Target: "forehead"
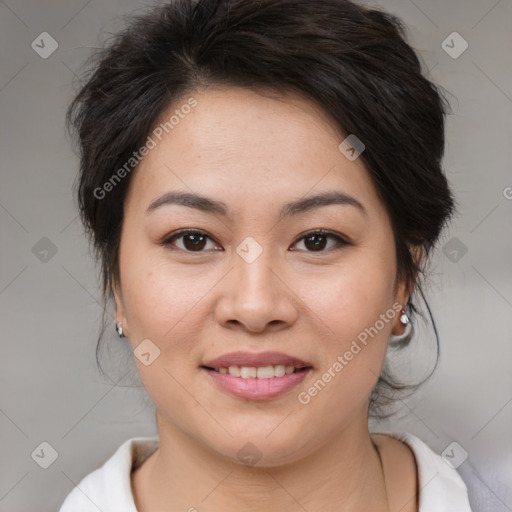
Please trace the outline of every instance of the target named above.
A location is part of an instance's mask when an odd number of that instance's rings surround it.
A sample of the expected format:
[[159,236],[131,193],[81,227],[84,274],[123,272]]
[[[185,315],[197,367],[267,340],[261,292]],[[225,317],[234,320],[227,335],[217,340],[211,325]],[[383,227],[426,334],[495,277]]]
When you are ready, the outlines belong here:
[[[194,91],[175,103],[164,112],[150,135],[156,144],[144,158],[132,178],[131,191],[148,206],[156,197],[170,190],[179,190],[199,193],[231,203],[234,210],[265,201],[269,204],[282,203],[291,198],[303,197],[312,193],[334,189],[355,196],[361,201],[382,209],[371,179],[361,159],[351,161],[337,148],[347,136],[324,110],[312,101],[293,93],[283,96],[267,90],[254,91],[246,88],[232,87],[218,87]],[[196,102],[194,108],[183,108],[192,99]]]

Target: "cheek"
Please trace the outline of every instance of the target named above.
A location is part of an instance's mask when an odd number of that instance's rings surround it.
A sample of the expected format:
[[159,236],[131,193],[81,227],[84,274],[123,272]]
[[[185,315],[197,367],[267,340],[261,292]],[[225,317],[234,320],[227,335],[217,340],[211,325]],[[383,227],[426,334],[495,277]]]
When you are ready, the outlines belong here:
[[[306,304],[317,316],[321,320],[335,347],[348,340],[354,339],[366,328],[373,325],[392,305],[394,273],[387,260],[376,255],[361,254],[354,254],[343,264],[331,269],[323,275],[305,278],[301,276],[298,281],[299,285],[298,293]],[[387,323],[383,331],[391,331],[391,323]]]
[[[149,249],[138,248],[134,250],[124,263],[122,276],[124,309],[130,334],[130,341],[134,350],[143,340],[149,339],[158,347],[159,357],[155,362],[155,366],[168,369],[182,382],[196,372],[203,353],[209,342],[206,328],[208,321],[213,315],[211,297],[217,283],[226,270],[212,269],[211,265],[188,265],[171,260],[164,251]],[[136,361],[144,384],[151,386],[154,372]]]
[[151,262],[146,258],[144,263],[136,263],[128,267],[123,277],[123,296],[128,324],[132,333],[141,336],[147,337],[151,335],[158,339],[165,339],[172,331],[181,329],[195,314],[195,309],[201,298],[211,287],[208,278],[193,270],[175,267],[164,262]]
[[393,273],[389,271],[388,262],[381,258],[368,258],[360,257],[357,263],[349,264],[319,280],[317,275],[316,284],[304,282],[299,293],[314,314],[309,316],[315,319],[315,333],[324,333],[318,343],[322,353],[322,364],[318,371],[320,380],[314,388],[303,389],[310,399],[315,400],[319,414],[330,414],[329,403],[337,403],[349,410],[361,403],[370,392],[377,380],[382,368],[393,321],[397,313],[392,307]]
[[[125,267],[123,290],[126,317],[130,332],[130,341],[141,380],[149,395],[159,410],[172,410],[176,421],[181,422],[194,413],[194,401],[189,399],[182,386],[191,391],[190,378],[197,371],[198,361],[201,354],[194,331],[194,325],[200,326],[200,320],[204,321],[205,312],[201,310],[201,299],[213,285],[198,276],[194,277],[187,272],[179,271],[162,262],[150,262],[146,258]],[[137,346],[147,340],[151,340],[150,351],[159,355],[147,366],[137,358]],[[180,407],[176,411],[175,403],[181,403]]]

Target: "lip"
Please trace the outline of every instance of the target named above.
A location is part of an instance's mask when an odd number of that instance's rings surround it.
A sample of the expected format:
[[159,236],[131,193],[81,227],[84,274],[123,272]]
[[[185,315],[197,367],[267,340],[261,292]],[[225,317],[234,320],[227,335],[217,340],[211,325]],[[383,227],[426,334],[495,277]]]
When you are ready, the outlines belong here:
[[[217,385],[222,389],[240,398],[251,400],[267,400],[277,397],[301,383],[308,374],[313,370],[313,366],[300,358],[279,352],[271,351],[258,353],[239,351],[226,354],[208,361],[201,366],[201,370]],[[213,369],[227,368],[231,366],[248,367],[275,366],[276,365],[293,366],[298,369],[293,373],[266,379],[236,377],[229,374],[223,374]]]
[[236,377],[229,374],[223,374],[202,366],[201,371],[205,373],[212,381],[222,389],[240,398],[248,400],[267,400],[272,399],[290,390],[301,383],[308,374],[312,371],[311,367],[304,368],[293,373],[285,375],[281,377],[274,377],[266,379]]
[[[243,366],[248,367],[271,366],[280,365],[293,366],[299,369],[308,367],[312,368],[311,364],[299,358],[283,353],[273,351],[257,353],[239,351],[226,354],[203,363],[203,366],[209,368],[227,368],[230,366]],[[283,377],[274,377],[274,379],[279,379]]]

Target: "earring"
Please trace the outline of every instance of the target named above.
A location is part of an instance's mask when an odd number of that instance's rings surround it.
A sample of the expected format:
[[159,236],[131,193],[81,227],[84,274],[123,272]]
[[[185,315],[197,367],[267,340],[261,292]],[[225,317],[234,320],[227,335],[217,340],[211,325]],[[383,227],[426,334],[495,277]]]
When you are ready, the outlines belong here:
[[116,322],[115,327],[116,331],[120,338],[121,338],[125,337],[122,326],[121,322]]
[[412,323],[410,319],[404,310],[402,310],[400,320],[401,323],[406,326],[404,333],[397,335],[391,335],[389,341],[389,345],[393,347],[407,345],[410,340],[413,327]]
[[405,310],[402,310],[402,314],[400,318],[401,323],[405,325],[409,323],[410,319],[409,318],[405,312]]

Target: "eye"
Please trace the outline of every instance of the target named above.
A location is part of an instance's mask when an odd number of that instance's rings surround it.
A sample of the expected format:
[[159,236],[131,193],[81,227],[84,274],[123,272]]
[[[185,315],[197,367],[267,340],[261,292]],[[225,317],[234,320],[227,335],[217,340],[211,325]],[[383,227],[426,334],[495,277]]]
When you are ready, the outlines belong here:
[[[326,240],[329,238],[334,239],[338,241],[338,247],[335,247],[335,250],[340,249],[342,246],[349,245],[347,241],[338,235],[324,230],[318,230],[314,231],[311,231],[302,236],[299,240],[300,241],[304,240],[304,245],[308,252],[321,252],[325,249],[327,244]],[[332,246],[328,248],[329,250]]]
[[[197,230],[188,230],[184,229],[174,233],[162,241],[164,246],[173,245],[182,250],[189,252],[203,252],[207,247],[207,240],[214,240],[204,232]],[[340,236],[324,230],[317,230],[306,233],[293,245],[297,245],[300,241],[304,240],[304,244],[307,252],[325,252],[327,243],[326,240],[330,238],[338,242],[338,246],[335,250],[350,244]],[[182,240],[181,245],[174,242],[178,240]],[[214,244],[213,250],[223,250],[217,248]],[[331,250],[332,246],[326,248]]]
[[176,245],[173,241],[183,239],[182,245],[177,247],[188,252],[204,252],[203,250],[207,244],[206,240],[214,240],[202,231],[196,230],[182,230],[173,234],[162,241],[162,245]]

